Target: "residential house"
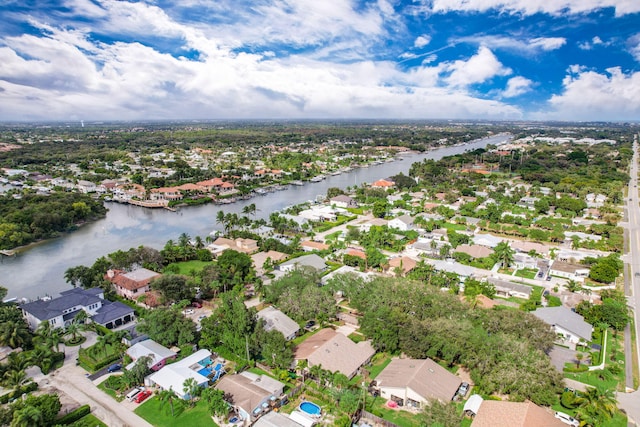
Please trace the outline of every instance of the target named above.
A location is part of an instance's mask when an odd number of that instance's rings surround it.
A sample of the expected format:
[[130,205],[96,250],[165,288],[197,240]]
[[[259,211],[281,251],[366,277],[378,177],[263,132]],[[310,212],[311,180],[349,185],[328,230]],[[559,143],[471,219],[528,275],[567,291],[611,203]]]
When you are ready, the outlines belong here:
[[456,394],[461,384],[461,379],[447,370],[431,359],[393,359],[376,378],[376,384],[382,398],[396,402],[400,406],[407,406],[415,408],[422,408],[432,400],[438,400],[444,403],[450,402]]
[[299,216],[313,222],[334,221],[337,219],[337,215],[341,212],[341,208],[334,208],[330,206],[322,205],[324,206],[313,206],[309,209],[303,210],[298,213],[298,217]]
[[363,250],[355,248],[348,248],[345,252],[344,254],[350,256],[359,258],[365,261],[367,260],[367,258],[366,254]]
[[402,231],[408,231],[414,229],[414,218],[409,215],[404,215],[391,219],[387,224],[389,228],[393,228]]
[[365,220],[357,224],[358,227],[361,232],[369,232],[372,226],[386,226],[388,225],[388,221],[381,218],[372,218],[374,219]]
[[150,282],[154,279],[161,276],[160,274],[145,268],[139,268],[130,272],[126,272],[119,270],[108,270],[105,279],[111,282],[117,294],[125,298],[132,299],[136,299],[150,290]]
[[494,252],[493,250],[485,246],[477,245],[476,244],[472,245],[462,244],[454,249],[454,252],[464,253],[475,259],[484,258],[491,256]]
[[276,330],[282,333],[286,340],[290,341],[296,337],[300,329],[299,325],[285,314],[279,310],[272,306],[270,306],[265,308],[257,313],[257,318],[264,320],[264,328],[267,332],[275,329]]
[[437,271],[442,271],[456,274],[459,276],[461,285],[468,278],[480,279],[490,273],[488,271],[458,263],[451,259],[443,260],[435,260],[427,259],[426,262],[434,266]]
[[126,350],[127,355],[131,356],[132,362],[125,368],[129,370],[134,366],[137,360],[141,357],[150,357],[151,359],[148,364],[148,367],[154,372],[159,370],[164,367],[167,361],[176,358],[177,353],[150,339],[141,341],[133,345]]
[[345,274],[351,274],[359,277],[365,281],[369,281],[376,277],[376,274],[371,272],[362,272],[355,268],[350,266],[341,266],[341,267],[325,275],[321,279],[321,284],[326,285],[329,280],[338,275]]
[[323,369],[333,372],[339,371],[350,379],[356,375],[361,366],[369,362],[375,351],[371,345],[370,341],[362,341],[356,344],[346,336],[331,329],[325,328],[308,338],[296,347],[294,358],[296,361],[301,360],[307,360],[309,366],[321,365]]
[[206,247],[216,257],[226,250],[230,249],[233,250],[250,255],[260,251],[256,240],[247,238],[238,238],[234,240],[222,237],[220,237],[211,244]]
[[552,330],[557,334],[562,337],[562,340],[565,344],[573,347],[582,340],[589,342],[591,341],[593,328],[589,323],[585,322],[582,316],[563,306],[557,307],[545,307],[535,310],[532,314],[551,326]]
[[92,321],[110,329],[127,323],[135,319],[134,309],[120,302],[111,302],[104,299],[104,291],[99,288],[84,289],[74,288],[60,293],[60,297],[52,299],[41,299],[20,305],[25,319],[31,330],[35,330],[41,322],[46,321],[54,328],[64,328],[70,324],[81,310],[85,311]]
[[481,234],[479,233],[473,236],[473,243],[479,245],[485,246],[487,247],[494,248],[503,241],[503,239],[489,234]]
[[209,381],[208,375],[211,374],[211,369],[207,368],[212,362],[211,358],[212,354],[209,350],[201,349],[183,359],[171,364],[166,365],[158,371],[152,374],[145,379],[145,385],[150,386],[156,386],[163,390],[173,390],[179,398],[185,399],[189,399],[189,395],[183,391],[184,383],[188,378],[193,378],[198,386],[205,387]]
[[396,185],[395,184],[392,180],[388,179],[381,179],[376,181],[371,184],[371,187],[376,188],[381,188],[385,189],[394,187]]
[[331,205],[335,205],[336,207],[345,208],[357,208],[358,204],[354,199],[349,196],[345,195],[338,195],[338,196],[331,198],[329,201]]
[[513,265],[518,269],[537,269],[538,263],[538,259],[534,257],[530,256],[526,253],[515,253],[513,256]]
[[477,409],[471,409],[465,405],[465,413],[475,410],[477,411],[470,427],[566,427],[566,425],[554,416],[553,412],[549,409],[545,409],[531,402],[517,402],[490,400],[483,400]]
[[312,423],[308,424],[301,424],[295,421],[292,417],[280,412],[272,411],[260,417],[253,425],[253,427],[304,427],[307,425],[311,426],[316,423],[308,417],[307,419]]
[[541,255],[545,255],[550,251],[550,246],[535,242],[523,241],[518,240],[510,242],[510,247],[517,252],[521,253],[525,253],[534,252]]
[[561,261],[555,260],[551,266],[549,271],[550,275],[557,276],[580,282],[583,282],[585,277],[588,277],[590,270],[588,267],[584,266]]
[[164,187],[160,188],[150,189],[150,200],[162,200],[171,201],[180,200],[184,197],[178,188],[174,187]]
[[307,267],[312,268],[319,272],[324,271],[327,267],[327,266],[323,258],[315,254],[310,254],[291,259],[279,265],[278,269],[284,272],[288,272],[292,271],[296,269]]
[[528,209],[532,210],[536,209],[534,207],[535,203],[539,201],[540,199],[536,197],[522,197],[517,204],[519,206],[524,207]]
[[515,283],[497,278],[489,277],[487,280],[488,283],[494,286],[497,296],[508,298],[511,297],[515,297],[525,299],[529,299],[531,295],[533,289],[531,286]]
[[331,247],[330,246],[324,243],[312,241],[303,241],[299,244],[305,252],[320,251],[327,250]]
[[388,271],[395,273],[400,271],[400,275],[404,276],[416,267],[417,261],[409,257],[405,256],[397,257],[389,259],[389,264]]
[[232,405],[240,417],[250,424],[264,412],[270,412],[269,402],[273,398],[277,398],[283,394],[284,384],[272,378],[265,375],[258,375],[245,370],[241,374],[227,375],[221,379],[215,387],[231,397],[233,403]]
[[251,256],[252,261],[258,275],[261,275],[265,273],[263,267],[268,258],[273,263],[277,263],[286,259],[288,255],[284,253],[272,250],[267,251],[269,252],[259,252],[252,255]]
[[85,193],[92,193],[97,191],[97,187],[95,183],[89,181],[83,180],[78,180],[76,187],[80,192]]

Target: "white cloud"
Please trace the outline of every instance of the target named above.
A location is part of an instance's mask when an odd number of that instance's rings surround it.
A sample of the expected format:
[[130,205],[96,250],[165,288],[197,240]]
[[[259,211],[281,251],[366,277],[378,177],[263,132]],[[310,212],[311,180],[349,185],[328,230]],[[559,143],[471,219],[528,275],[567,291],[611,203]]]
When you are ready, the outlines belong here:
[[589,41],[579,42],[578,47],[583,50],[590,50],[596,47],[597,46],[606,47],[611,45],[612,43],[611,41],[607,42],[604,42],[599,36],[595,36]]
[[521,76],[517,76],[508,80],[506,89],[501,94],[503,98],[509,98],[518,96],[531,91],[533,82],[532,81]]
[[484,12],[492,9],[496,9],[506,13],[532,15],[538,13],[546,13],[551,15],[580,14],[604,8],[613,7],[617,16],[640,12],[640,3],[636,0],[564,0],[560,1],[550,0],[422,0],[423,6],[428,12],[443,13],[451,11]]
[[445,80],[454,87],[465,87],[469,85],[484,82],[496,76],[505,76],[511,74],[511,69],[504,67],[487,47],[481,46],[476,54],[467,61],[458,60],[447,65],[447,70],[451,73]]
[[636,60],[636,61],[640,62],[640,33],[638,33],[629,38],[628,43],[629,51],[631,54]]
[[562,37],[543,37],[527,39],[525,38],[521,39],[517,38],[502,36],[475,36],[471,37],[466,37],[455,39],[458,43],[462,42],[483,45],[493,49],[503,49],[518,53],[525,55],[531,54],[535,54],[540,51],[549,51],[558,49],[566,43],[566,39]]
[[419,48],[421,48],[429,44],[431,40],[431,36],[424,34],[415,39],[414,43],[414,47]]
[[563,92],[552,97],[549,102],[551,110],[536,114],[536,118],[542,119],[585,120],[616,121],[637,120],[640,115],[640,72],[623,73],[619,67],[609,68],[606,74],[585,70],[584,67],[575,66],[570,69],[568,74],[563,81]]

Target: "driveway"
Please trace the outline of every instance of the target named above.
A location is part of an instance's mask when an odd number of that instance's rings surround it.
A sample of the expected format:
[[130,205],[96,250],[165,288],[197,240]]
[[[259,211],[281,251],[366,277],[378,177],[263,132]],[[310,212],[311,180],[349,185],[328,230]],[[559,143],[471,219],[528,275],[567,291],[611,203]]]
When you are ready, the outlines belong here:
[[576,351],[560,346],[554,345],[554,346],[550,353],[551,361],[552,363],[561,374],[564,368],[565,363],[575,363],[575,357]]

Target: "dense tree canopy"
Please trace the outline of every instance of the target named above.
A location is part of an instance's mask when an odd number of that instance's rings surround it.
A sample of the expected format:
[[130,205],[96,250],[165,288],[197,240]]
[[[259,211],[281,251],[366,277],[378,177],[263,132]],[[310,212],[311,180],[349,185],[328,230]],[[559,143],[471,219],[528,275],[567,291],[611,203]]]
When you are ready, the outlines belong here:
[[194,342],[195,336],[195,323],[190,319],[183,316],[177,309],[171,308],[158,308],[148,313],[138,327],[140,332],[148,334],[150,338],[165,346],[182,345]]

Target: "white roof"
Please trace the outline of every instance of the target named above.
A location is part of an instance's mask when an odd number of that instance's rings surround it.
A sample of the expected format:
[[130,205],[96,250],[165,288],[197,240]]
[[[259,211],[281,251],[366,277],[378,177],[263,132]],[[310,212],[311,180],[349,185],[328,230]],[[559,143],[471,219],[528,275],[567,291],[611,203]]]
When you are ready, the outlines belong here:
[[134,361],[141,357],[150,356],[152,360],[149,366],[152,366],[164,359],[170,358],[176,356],[176,353],[156,342],[153,340],[149,339],[137,343],[130,347],[126,352]]
[[289,418],[293,420],[299,424],[304,427],[312,427],[315,423],[315,421],[301,412],[300,411],[294,410],[289,416]]
[[480,395],[476,394],[472,394],[469,398],[465,404],[463,410],[463,412],[471,411],[473,414],[477,414],[480,407],[483,401],[483,399]]
[[175,363],[163,367],[162,369],[148,377],[150,381],[165,390],[172,389],[179,396],[184,396],[183,387],[184,381],[189,378],[194,378],[199,386],[208,382],[208,378],[198,373],[197,371],[190,368],[193,365],[206,358],[211,356],[211,351],[203,349]]

